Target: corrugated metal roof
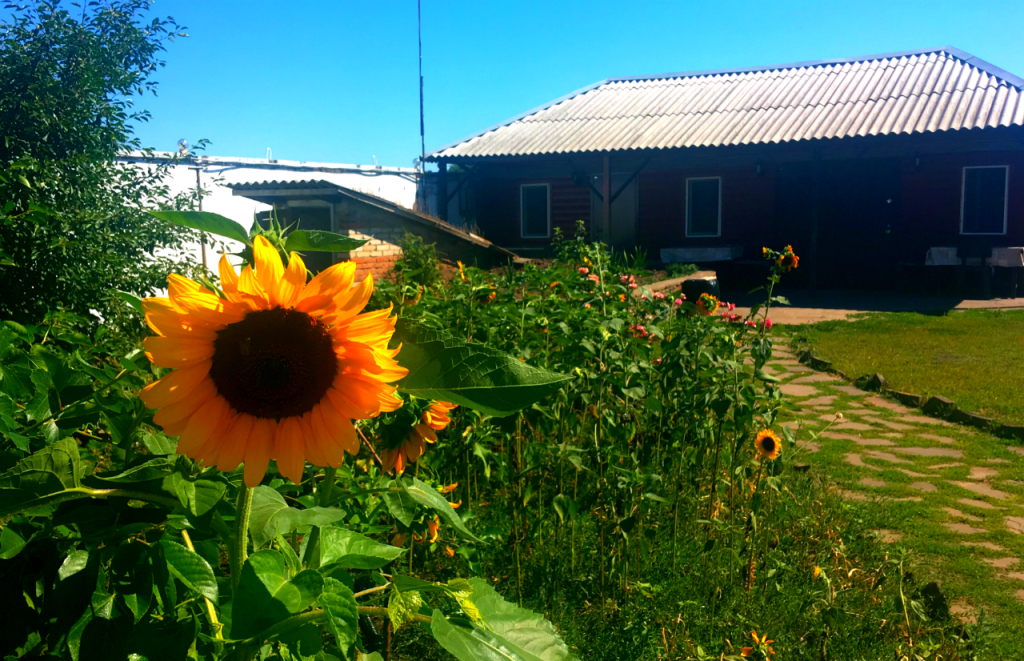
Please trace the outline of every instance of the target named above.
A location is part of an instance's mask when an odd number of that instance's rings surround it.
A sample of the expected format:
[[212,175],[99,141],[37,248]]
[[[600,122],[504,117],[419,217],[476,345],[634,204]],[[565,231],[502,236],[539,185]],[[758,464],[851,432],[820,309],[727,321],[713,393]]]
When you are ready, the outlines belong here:
[[304,180],[277,180],[231,183],[225,185],[235,191],[285,190],[334,189],[338,189],[342,187],[337,184],[323,180],[316,180],[306,179]]
[[430,154],[427,159],[504,156],[760,144],[873,135],[887,135],[1024,125],[1023,80],[953,47],[740,70],[725,70],[610,79],[571,94]]

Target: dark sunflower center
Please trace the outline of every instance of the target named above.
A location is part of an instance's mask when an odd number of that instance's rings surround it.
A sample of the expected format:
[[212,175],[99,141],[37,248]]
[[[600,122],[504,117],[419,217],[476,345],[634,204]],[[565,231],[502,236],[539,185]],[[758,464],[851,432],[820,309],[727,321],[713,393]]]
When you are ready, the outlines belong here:
[[219,394],[237,411],[261,418],[282,418],[301,415],[310,410],[322,399],[337,374],[337,361],[327,329],[307,314],[289,309],[275,308],[270,310],[250,312],[242,321],[230,325],[219,331],[215,342],[210,375]]
[[776,445],[774,439],[770,437],[765,437],[762,441],[763,449],[768,453],[772,453],[775,449]]

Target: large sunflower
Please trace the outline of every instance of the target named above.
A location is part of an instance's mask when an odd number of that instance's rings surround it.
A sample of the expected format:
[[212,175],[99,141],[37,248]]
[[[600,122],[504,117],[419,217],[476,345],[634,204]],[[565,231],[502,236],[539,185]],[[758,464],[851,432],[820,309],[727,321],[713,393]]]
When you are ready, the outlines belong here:
[[147,323],[157,336],[144,339],[144,347],[153,365],[175,370],[144,388],[139,395],[148,408],[159,409],[153,418],[168,434],[179,436],[178,452],[229,472],[244,463],[244,482],[250,487],[260,483],[272,458],[281,474],[297,484],[301,479],[307,459],[316,465],[339,467],[346,451],[356,455],[360,444],[351,420],[369,418],[402,406],[391,385],[408,373],[395,362],[396,350],[387,349],[396,321],[388,309],[360,314],[374,289],[371,276],[354,286],[355,264],[349,261],[333,265],[306,283],[306,266],[294,251],[285,267],[276,249],[263,236],[256,236],[253,247],[255,269],[247,265],[239,276],[224,257],[219,266],[223,297],[180,275],[169,275],[168,298],[147,298],[142,303]]
[[401,475],[410,462],[416,462],[424,453],[426,448],[425,443],[433,443],[437,441],[436,431],[441,431],[451,422],[448,413],[458,405],[440,401],[434,401],[422,414],[421,422],[414,425],[412,430],[397,447],[386,448],[381,451],[382,472],[386,473],[395,470],[396,474]]

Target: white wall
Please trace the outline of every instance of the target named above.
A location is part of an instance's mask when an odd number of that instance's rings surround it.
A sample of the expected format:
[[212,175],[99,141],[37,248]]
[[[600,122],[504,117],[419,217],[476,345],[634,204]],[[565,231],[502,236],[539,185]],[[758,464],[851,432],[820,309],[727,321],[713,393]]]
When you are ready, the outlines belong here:
[[[198,156],[194,162],[174,164],[164,180],[174,194],[192,192],[196,187],[196,166],[200,167],[200,179],[202,187],[207,192],[202,201],[203,210],[220,214],[238,222],[247,230],[252,224],[255,212],[269,210],[270,206],[239,196],[234,196],[228,185],[249,182],[323,180],[391,201],[412,210],[416,201],[418,171],[412,168],[399,168],[306,162]],[[143,162],[141,154],[132,154],[117,159],[124,163],[131,163],[138,167],[156,167],[151,163]],[[214,270],[221,253],[208,248],[207,265]],[[201,247],[197,244],[190,249],[197,262],[201,262]],[[154,154],[154,161],[167,162],[170,156],[166,154]],[[229,252],[237,252],[242,247],[234,242],[229,242]]]

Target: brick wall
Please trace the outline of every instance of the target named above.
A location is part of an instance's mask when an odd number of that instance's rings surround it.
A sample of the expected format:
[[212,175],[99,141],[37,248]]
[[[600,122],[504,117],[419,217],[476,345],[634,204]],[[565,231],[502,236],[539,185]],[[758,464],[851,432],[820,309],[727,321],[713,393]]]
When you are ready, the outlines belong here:
[[438,227],[411,219],[397,213],[355,200],[346,199],[335,204],[334,231],[355,238],[369,240],[361,248],[347,253],[338,253],[334,256],[338,261],[350,259],[356,262],[357,268],[356,272],[359,279],[371,274],[376,278],[383,277],[402,253],[401,242],[407,232],[419,236],[426,244],[434,244],[440,256],[453,261],[457,260],[487,268],[495,264],[495,256],[489,249],[462,238]]

